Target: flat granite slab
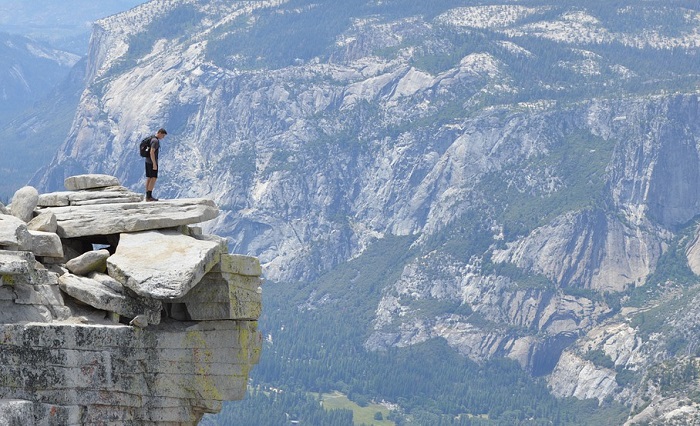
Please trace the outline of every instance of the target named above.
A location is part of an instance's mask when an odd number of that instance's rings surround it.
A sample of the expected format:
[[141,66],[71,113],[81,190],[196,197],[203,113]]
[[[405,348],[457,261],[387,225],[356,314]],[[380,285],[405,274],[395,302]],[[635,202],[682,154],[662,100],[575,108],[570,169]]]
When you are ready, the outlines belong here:
[[36,205],[41,208],[46,207],[59,207],[94,204],[108,204],[138,202],[143,201],[143,195],[129,190],[127,188],[119,186],[101,188],[97,190],[65,191],[40,194]]
[[107,267],[109,275],[141,296],[164,300],[183,297],[220,261],[222,248],[218,242],[195,239],[175,231],[148,231],[144,232],[121,234],[119,244],[114,254],[107,259]]
[[63,238],[71,238],[87,236],[116,234],[168,228],[199,223],[216,218],[219,212],[218,208],[212,200],[201,198],[193,199],[179,199],[154,202],[147,202],[104,204],[58,207],[50,207],[42,210],[55,214],[57,223],[57,234]]

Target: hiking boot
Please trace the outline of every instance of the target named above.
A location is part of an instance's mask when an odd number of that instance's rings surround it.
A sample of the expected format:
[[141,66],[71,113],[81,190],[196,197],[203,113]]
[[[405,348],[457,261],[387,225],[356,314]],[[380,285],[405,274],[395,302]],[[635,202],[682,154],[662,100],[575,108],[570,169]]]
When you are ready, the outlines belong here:
[[152,201],[159,201],[159,199],[152,197],[147,197],[146,200],[147,201],[151,202]]

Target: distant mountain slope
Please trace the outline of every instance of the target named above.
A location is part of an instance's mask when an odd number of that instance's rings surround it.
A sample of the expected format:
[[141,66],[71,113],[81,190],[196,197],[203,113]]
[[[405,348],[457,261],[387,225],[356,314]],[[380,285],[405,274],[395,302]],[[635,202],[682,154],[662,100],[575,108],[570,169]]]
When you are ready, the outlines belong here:
[[77,62],[86,52],[94,20],[132,7],[141,2],[137,0],[102,1],[70,0],[59,2],[42,0],[26,1],[5,0],[0,3],[0,101],[0,149],[4,153],[0,158],[0,173],[4,177],[0,182],[0,200],[7,201],[18,187],[26,184],[36,170],[47,163],[67,134],[82,90],[85,64]]
[[21,110],[42,98],[61,80],[66,76],[74,64],[79,60],[79,56],[71,53],[60,51],[21,36],[0,33],[0,94],[3,101],[0,107],[0,113],[5,114],[9,112]]
[[48,43],[57,48],[81,55],[85,53],[91,31],[92,21],[126,10],[144,2],[140,0],[64,0],[60,2],[48,0],[35,0],[31,1],[17,0],[3,0],[0,4],[0,31],[24,36]]
[[[68,138],[47,169],[34,180],[44,190],[59,190],[66,175],[89,172],[114,174],[135,190],[142,188],[142,164],[135,150],[140,137],[159,127],[167,127],[157,196],[206,196],[215,199],[224,213],[210,226],[229,238],[231,250],[260,256],[270,281],[296,283],[305,300],[291,309],[342,312],[363,331],[361,346],[372,352],[408,347],[440,338],[464,356],[480,363],[507,356],[534,376],[546,376],[555,395],[618,401],[637,414],[670,404],[644,406],[649,399],[696,404],[689,381],[682,392],[646,385],[663,369],[659,361],[693,353],[697,339],[689,335],[675,342],[667,335],[653,335],[640,324],[643,312],[667,312],[670,294],[698,289],[692,246],[700,204],[699,92],[700,7],[692,2],[554,2],[538,1],[490,2],[476,7],[464,1],[268,1],[240,2],[155,0],[97,23],[91,43],[85,91]],[[364,256],[371,248],[396,238],[410,239],[410,254],[383,250],[392,271],[377,282],[354,283],[351,274],[329,284],[323,280]],[[353,284],[369,290],[361,299],[363,316],[346,308],[344,289]],[[670,333],[681,330],[679,320],[665,325]]]
[[4,177],[0,182],[0,197],[10,197],[18,187],[25,185],[35,171],[50,160],[51,156],[63,140],[69,128],[71,117],[76,107],[75,86],[72,90],[74,101],[64,104],[67,79],[71,70],[80,58],[75,54],[58,50],[47,45],[21,36],[0,33],[0,153],[0,174]]

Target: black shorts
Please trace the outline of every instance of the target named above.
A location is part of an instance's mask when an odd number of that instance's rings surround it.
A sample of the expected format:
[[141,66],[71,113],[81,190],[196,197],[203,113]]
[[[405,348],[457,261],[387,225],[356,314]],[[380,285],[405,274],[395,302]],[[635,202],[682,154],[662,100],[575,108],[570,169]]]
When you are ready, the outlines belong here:
[[153,163],[145,162],[145,169],[146,177],[149,178],[157,178],[158,176],[158,170],[153,170]]

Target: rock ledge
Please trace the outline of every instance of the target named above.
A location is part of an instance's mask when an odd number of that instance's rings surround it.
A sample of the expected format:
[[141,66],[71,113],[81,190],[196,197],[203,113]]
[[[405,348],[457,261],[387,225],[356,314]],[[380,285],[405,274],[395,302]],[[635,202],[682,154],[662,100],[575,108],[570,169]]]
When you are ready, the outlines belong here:
[[0,205],[0,406],[0,423],[73,425],[94,424],[197,424],[204,414],[219,412],[223,401],[244,398],[250,368],[259,361],[262,340],[256,324],[261,311],[261,270],[258,258],[229,254],[224,238],[202,234],[200,227],[191,226],[217,217],[219,208],[209,199],[195,199],[142,203],[142,196],[122,187],[114,176],[84,175],[66,178],[66,191],[42,195],[29,186],[18,190],[8,207]]

